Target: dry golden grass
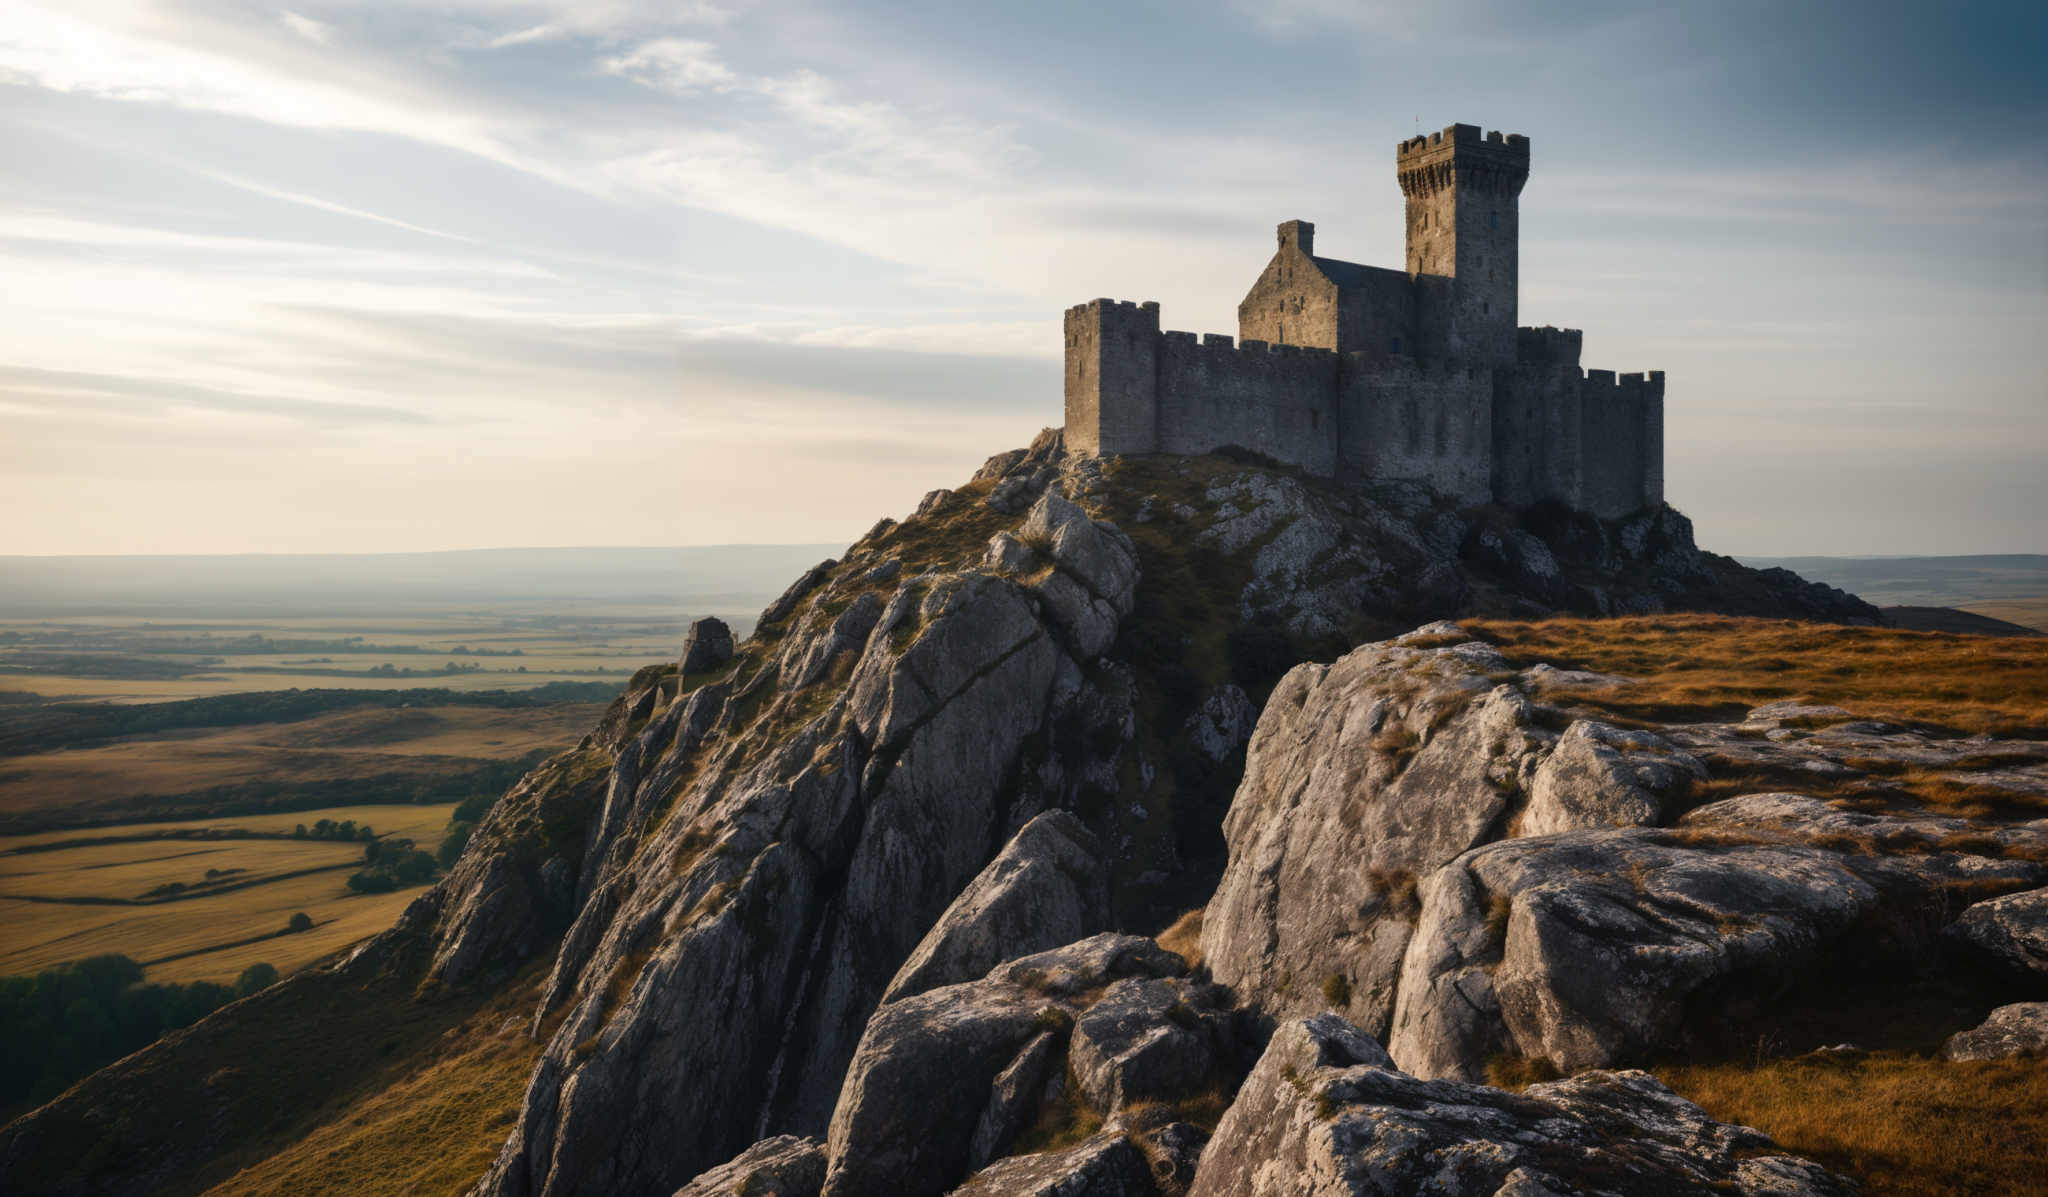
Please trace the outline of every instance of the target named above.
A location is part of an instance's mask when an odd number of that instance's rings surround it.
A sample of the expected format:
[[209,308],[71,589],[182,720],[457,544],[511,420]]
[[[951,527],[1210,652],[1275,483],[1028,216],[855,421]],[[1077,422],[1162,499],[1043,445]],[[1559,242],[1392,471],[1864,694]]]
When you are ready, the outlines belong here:
[[[361,896],[348,891],[345,880],[362,854],[361,845],[285,840],[191,840],[157,839],[0,855],[0,912],[8,931],[0,941],[0,974],[21,974],[99,953],[120,953],[150,964],[145,975],[151,981],[232,980],[251,963],[268,962],[286,974],[388,928],[418,890]],[[353,819],[428,845],[436,843],[454,807],[447,805],[359,807],[200,821],[171,827],[241,827],[278,833],[319,818]],[[22,896],[134,898],[167,881],[200,882],[208,868],[246,870],[232,879],[272,878],[306,869],[322,869],[225,892],[139,906],[28,902]],[[0,849],[36,842],[140,833],[139,826],[0,839]],[[279,930],[300,910],[316,922],[311,931],[246,944],[239,942]]]
[[1738,717],[1747,708],[1780,699],[1832,704],[1863,717],[2001,736],[2048,736],[2048,639],[1985,637],[1703,615],[1669,615],[1600,620],[1468,621],[1469,631],[1496,644],[1517,665],[1549,664],[1628,676],[1633,683],[1615,690],[1575,692],[1572,698],[1619,715],[1649,720]]
[[1756,1066],[1740,1063],[1659,1069],[1659,1078],[1717,1118],[1757,1127],[1789,1150],[1857,1177],[1871,1197],[1948,1197],[1964,1194],[2048,1194],[2048,1062],[2029,1060],[1949,1063],[1921,1056],[1887,1053],[1843,1060],[1810,1055]]
[[1176,953],[1186,960],[1191,969],[1200,967],[1203,958],[1200,940],[1202,931],[1205,907],[1197,907],[1187,911],[1155,937],[1155,941],[1165,950]]
[[2048,632],[2048,597],[2043,598],[1990,600],[1957,604],[1959,609]]
[[541,1046],[525,1037],[523,1013],[531,1003],[531,986],[517,986],[513,992],[528,999],[524,1005],[502,998],[450,1033],[410,1073],[361,1096],[295,1142],[206,1191],[211,1197],[254,1197],[276,1194],[347,1197],[424,1197],[465,1192],[490,1164],[517,1114],[528,1077]]
[[197,842],[174,839],[54,849],[0,858],[0,897],[102,898],[151,900],[151,891],[170,884],[205,887],[207,870],[217,870],[216,885],[272,880],[284,874],[355,866],[363,859],[363,845],[313,841],[248,840]]
[[4,854],[23,848],[50,843],[78,841],[83,842],[114,837],[142,837],[172,835],[218,829],[242,829],[263,835],[289,835],[297,824],[311,825],[321,818],[370,825],[379,835],[413,839],[423,845],[440,838],[453,808],[446,804],[372,804],[321,808],[316,810],[227,816],[70,829],[0,837],[0,873],[11,869]]
[[530,688],[551,682],[585,682],[626,678],[626,662],[621,660],[605,666],[614,672],[601,679],[586,671],[533,671],[523,674],[481,673],[420,677],[376,677],[230,672],[215,672],[174,679],[113,679],[18,673],[0,678],[0,692],[30,693],[63,701],[158,702],[249,692],[253,690],[308,689],[381,690],[419,686],[464,692]]

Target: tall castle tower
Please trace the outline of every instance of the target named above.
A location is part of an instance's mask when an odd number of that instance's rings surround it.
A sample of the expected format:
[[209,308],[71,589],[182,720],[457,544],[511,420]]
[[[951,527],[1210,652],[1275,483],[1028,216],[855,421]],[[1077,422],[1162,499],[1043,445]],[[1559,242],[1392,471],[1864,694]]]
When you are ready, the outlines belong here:
[[1495,365],[1511,365],[1517,357],[1518,197],[1530,171],[1529,142],[1524,135],[1483,134],[1477,125],[1457,124],[1397,144],[1397,175],[1406,200],[1406,266],[1415,283],[1417,337],[1424,355]]

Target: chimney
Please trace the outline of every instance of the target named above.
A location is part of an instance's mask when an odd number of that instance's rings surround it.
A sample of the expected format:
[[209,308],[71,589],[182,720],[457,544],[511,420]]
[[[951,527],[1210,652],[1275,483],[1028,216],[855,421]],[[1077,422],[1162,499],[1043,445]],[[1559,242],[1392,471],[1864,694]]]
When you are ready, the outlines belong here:
[[1314,224],[1310,222],[1301,220],[1291,220],[1278,225],[1278,241],[1281,248],[1296,247],[1305,255],[1313,255]]

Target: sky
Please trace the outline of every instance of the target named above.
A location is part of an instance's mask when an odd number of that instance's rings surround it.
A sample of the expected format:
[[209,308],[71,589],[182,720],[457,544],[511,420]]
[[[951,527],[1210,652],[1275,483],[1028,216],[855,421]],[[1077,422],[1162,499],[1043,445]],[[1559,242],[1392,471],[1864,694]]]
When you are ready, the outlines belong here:
[[2048,42],[2041,3],[1750,2],[1672,5],[1454,0],[1411,6],[1320,0],[828,4],[734,0],[353,0],[276,4],[9,0],[0,29],[0,554],[358,552],[542,545],[657,545],[845,541],[1061,419],[1060,312],[1092,296],[1159,300],[1167,327],[1227,333],[1283,219],[1314,220],[1321,254],[1398,268],[1404,257],[1393,143],[1458,121],[1530,136],[1534,165],[1521,200],[1521,322],[1584,328],[1586,366],[1667,372],[1667,499],[1694,519],[1703,546],[1743,555],[2048,552]]

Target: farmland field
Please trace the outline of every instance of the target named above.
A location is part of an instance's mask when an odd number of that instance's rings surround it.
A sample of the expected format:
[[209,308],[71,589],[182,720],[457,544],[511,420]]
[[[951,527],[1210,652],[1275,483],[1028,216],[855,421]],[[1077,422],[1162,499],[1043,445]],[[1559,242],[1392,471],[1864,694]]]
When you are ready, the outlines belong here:
[[340,710],[300,721],[219,728],[174,729],[149,737],[0,758],[0,826],[18,828],[31,824],[105,822],[108,816],[172,815],[217,787],[249,787],[263,782],[282,789],[316,783],[345,791],[349,779],[449,780],[475,773],[481,763],[510,761],[571,745],[589,729],[603,708],[598,703],[566,703],[527,709],[461,707]]
[[[82,957],[115,952],[141,962],[150,981],[230,980],[259,960],[288,973],[387,927],[418,890],[361,896],[348,890],[346,878],[363,864],[363,844],[287,839],[294,825],[324,818],[366,823],[381,834],[433,846],[446,828],[453,805],[345,808],[292,814],[0,837],[0,916],[7,930],[0,942],[0,975],[20,975]],[[307,913],[315,925],[307,932],[273,936],[298,912]],[[280,838],[217,839],[167,838],[203,830]],[[219,892],[164,897],[164,886],[204,890],[211,870]]]

